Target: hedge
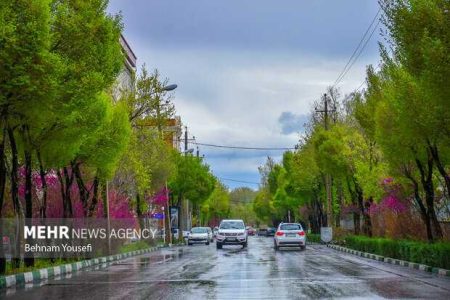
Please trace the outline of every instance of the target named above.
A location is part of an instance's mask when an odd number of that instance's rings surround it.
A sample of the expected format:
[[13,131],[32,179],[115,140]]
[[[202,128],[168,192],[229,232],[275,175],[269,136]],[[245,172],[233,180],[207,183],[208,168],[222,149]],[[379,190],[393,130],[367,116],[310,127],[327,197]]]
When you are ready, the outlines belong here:
[[307,242],[321,243],[321,241],[320,234],[316,234],[308,233],[306,237],[307,238]]
[[376,254],[383,256],[402,260],[446,269],[450,269],[450,243],[446,242],[434,243],[432,244],[423,242],[402,240],[394,240],[383,238],[372,238],[361,236],[346,236],[345,241],[346,247],[356,250]]

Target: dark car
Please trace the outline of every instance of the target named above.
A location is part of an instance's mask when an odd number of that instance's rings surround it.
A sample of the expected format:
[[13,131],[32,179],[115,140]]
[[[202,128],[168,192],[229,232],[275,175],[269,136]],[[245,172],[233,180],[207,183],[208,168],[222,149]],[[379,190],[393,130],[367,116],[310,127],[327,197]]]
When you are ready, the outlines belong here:
[[275,236],[276,228],[272,227],[268,227],[270,228],[267,228],[266,235],[267,236]]
[[265,228],[259,228],[257,232],[257,235],[260,236],[266,236],[267,234],[267,229]]

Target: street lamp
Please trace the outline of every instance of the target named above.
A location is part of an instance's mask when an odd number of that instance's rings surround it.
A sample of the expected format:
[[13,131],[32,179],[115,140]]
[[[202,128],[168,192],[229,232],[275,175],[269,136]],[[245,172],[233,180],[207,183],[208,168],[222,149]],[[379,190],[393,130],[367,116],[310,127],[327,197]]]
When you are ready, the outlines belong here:
[[177,84],[169,84],[171,85],[164,86],[162,89],[162,91],[171,91],[177,88]]
[[[164,210],[164,214],[165,224],[165,240],[169,245],[172,244],[172,236],[170,222],[171,215],[170,217],[169,197],[169,193],[167,185],[167,179],[165,183],[166,193],[166,206]],[[174,84],[169,84],[171,85],[164,86],[161,91],[172,91],[176,89],[178,85]],[[158,107],[158,119],[159,117],[159,105]],[[168,103],[168,101],[166,101],[166,106]],[[160,127],[158,131],[161,131]]]
[[189,154],[187,153],[191,154],[195,151],[193,150],[195,149],[191,148],[185,151],[182,152],[185,154]]

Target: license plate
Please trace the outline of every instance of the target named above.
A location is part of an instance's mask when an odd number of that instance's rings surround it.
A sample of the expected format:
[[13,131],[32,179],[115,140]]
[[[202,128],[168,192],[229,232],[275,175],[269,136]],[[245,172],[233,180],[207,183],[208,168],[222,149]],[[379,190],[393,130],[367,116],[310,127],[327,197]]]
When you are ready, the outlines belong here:
[[226,239],[232,241],[236,240],[237,239],[233,237],[229,237],[229,238]]
[[287,237],[295,237],[295,234],[286,234]]

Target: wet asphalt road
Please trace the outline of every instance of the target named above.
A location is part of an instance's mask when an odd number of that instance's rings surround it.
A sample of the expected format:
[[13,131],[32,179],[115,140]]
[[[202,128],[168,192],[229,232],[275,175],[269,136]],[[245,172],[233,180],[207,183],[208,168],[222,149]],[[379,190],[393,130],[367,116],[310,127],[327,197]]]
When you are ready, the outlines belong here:
[[243,249],[239,246],[229,246],[217,251],[214,243],[208,246],[200,245],[171,248],[117,262],[102,269],[77,273],[70,278],[51,280],[42,286],[8,291],[6,295],[2,294],[0,298],[13,299],[194,299],[297,299],[324,298],[409,298],[450,299],[450,279],[399,266],[394,266],[346,254],[321,246],[309,245],[305,251],[291,249],[275,252],[272,246],[272,238],[258,237],[249,237],[248,249]]

